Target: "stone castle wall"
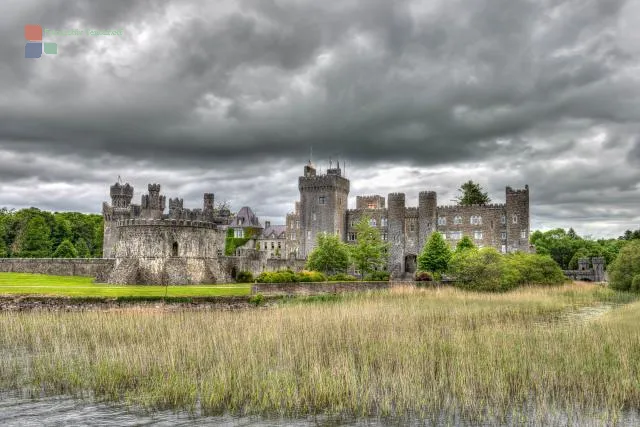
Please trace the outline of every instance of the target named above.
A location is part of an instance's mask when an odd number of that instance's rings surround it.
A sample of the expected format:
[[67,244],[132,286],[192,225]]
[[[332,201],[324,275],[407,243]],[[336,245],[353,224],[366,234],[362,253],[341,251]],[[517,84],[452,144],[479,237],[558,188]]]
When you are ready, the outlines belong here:
[[115,263],[115,259],[67,258],[0,258],[0,272],[31,273],[64,276],[72,276],[95,277],[97,281],[104,281],[107,275],[113,267]]

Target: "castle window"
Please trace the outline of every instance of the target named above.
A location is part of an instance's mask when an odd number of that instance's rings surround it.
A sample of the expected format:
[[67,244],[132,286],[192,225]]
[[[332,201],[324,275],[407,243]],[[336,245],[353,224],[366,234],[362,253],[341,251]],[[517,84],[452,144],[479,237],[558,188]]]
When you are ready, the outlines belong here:
[[415,232],[415,223],[411,222],[409,224],[409,232]]
[[526,230],[522,230],[521,233],[521,238],[523,239],[527,239],[527,232]]
[[381,225],[382,227],[386,227],[388,225],[388,221],[387,218],[382,218],[381,221]]
[[501,224],[506,224],[506,215],[502,215],[501,218]]
[[462,224],[462,217],[458,215],[454,217],[454,223],[455,225],[459,225]]
[[375,227],[377,223],[375,218],[371,218],[373,219],[370,219],[369,224],[370,226]]
[[477,240],[482,240],[483,238],[483,232],[481,231],[474,231],[474,239]]
[[349,234],[348,232],[347,238],[348,236],[348,241],[355,241],[356,239],[356,233],[350,232]]
[[281,242],[278,242],[277,244],[277,248],[280,249],[281,249]]
[[290,238],[290,240],[296,240],[296,235],[295,233],[291,233]]
[[455,231],[450,233],[450,238],[453,240],[458,240],[462,238],[462,232],[458,231]]
[[311,239],[311,232],[309,229],[307,232],[307,239]]
[[313,213],[312,217],[313,221],[316,221],[317,218],[316,213]]
[[298,220],[296,220],[296,229],[299,229],[300,227],[300,221]]
[[512,223],[517,224],[518,220],[518,218],[517,214],[513,214],[512,217]]
[[506,240],[507,238],[507,233],[505,232],[501,232],[501,238],[502,240]]
[[264,242],[264,250],[267,250],[268,249],[268,245],[267,242]]
[[241,228],[236,228],[234,231],[234,237],[239,238],[243,238],[244,236],[244,230]]
[[386,233],[382,233],[382,239],[383,241],[387,241],[388,237],[388,234]]
[[375,209],[376,207],[374,202],[369,202],[368,205],[368,209]]
[[475,225],[480,225],[482,224],[482,220],[481,216],[480,216],[475,215],[470,218],[470,224]]
[[438,217],[438,225],[446,225],[446,217]]
[[323,205],[327,204],[326,203],[326,196],[322,195],[323,196],[319,196],[318,200],[318,204]]
[[506,253],[506,245],[501,245],[501,251],[503,254]]
[[174,242],[172,246],[172,255],[173,257],[177,257],[178,255],[178,243],[176,242]]
[[271,249],[274,249],[275,247],[274,242],[271,242]]

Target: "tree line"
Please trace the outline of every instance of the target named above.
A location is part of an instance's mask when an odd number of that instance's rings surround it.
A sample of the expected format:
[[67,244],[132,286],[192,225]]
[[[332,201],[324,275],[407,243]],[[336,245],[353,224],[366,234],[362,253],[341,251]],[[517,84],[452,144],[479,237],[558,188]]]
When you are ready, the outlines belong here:
[[78,257],[83,258],[102,257],[103,231],[103,216],[98,214],[85,214],[77,212],[47,212],[33,207],[17,210],[0,209],[0,257],[29,258],[47,258],[51,257],[70,258]]

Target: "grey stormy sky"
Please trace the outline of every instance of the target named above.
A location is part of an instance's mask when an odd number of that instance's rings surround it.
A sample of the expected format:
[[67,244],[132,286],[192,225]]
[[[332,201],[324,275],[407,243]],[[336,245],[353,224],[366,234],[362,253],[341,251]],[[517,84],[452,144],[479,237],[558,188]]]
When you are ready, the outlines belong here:
[[[640,2],[631,0],[346,0],[325,2],[313,0],[49,1],[5,0],[0,22],[0,206],[98,212],[118,174],[136,187],[136,202],[149,182],[160,182],[167,197],[183,196],[187,207],[200,207],[203,192],[215,192],[217,200],[228,200],[235,210],[249,204],[263,220],[282,223],[298,197],[297,181],[312,145],[315,163],[325,170],[329,158],[345,160],[352,185],[350,204],[353,208],[355,195],[406,191],[409,205],[416,205],[419,190],[437,190],[440,204],[449,204],[460,184],[470,178],[483,184],[495,202],[504,202],[504,186],[531,187],[532,230],[572,226],[581,234],[616,237],[626,229],[640,229]],[[23,28],[26,23],[56,30],[81,29],[84,35],[47,35],[44,40],[58,43],[58,54],[25,60]],[[122,30],[122,36],[89,36],[89,30]]]

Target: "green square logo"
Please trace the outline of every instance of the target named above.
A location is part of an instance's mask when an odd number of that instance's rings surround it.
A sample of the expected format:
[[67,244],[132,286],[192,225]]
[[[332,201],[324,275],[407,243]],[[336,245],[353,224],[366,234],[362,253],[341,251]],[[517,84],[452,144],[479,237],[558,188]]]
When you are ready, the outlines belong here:
[[44,43],[44,53],[47,54],[57,54],[57,43],[45,42]]

